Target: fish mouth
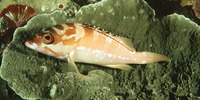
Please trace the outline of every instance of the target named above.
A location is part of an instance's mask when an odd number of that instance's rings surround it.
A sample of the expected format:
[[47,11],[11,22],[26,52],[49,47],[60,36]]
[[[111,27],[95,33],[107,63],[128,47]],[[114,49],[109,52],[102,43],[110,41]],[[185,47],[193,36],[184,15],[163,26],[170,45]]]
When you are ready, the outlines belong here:
[[[30,40],[31,41],[27,41],[25,42],[25,46],[26,46],[31,49],[39,52],[50,56],[55,56],[57,55],[50,50],[52,49],[46,49],[43,47],[38,45],[32,41]],[[64,59],[64,57],[58,56],[59,59]]]
[[27,41],[25,42],[25,46],[29,48],[44,54],[48,54],[54,56],[53,53],[52,53],[47,49],[46,49],[43,47],[35,43],[31,40],[29,41]]
[[25,47],[26,46],[32,49],[35,49],[39,46],[36,44],[32,42],[34,41],[26,41],[25,43]]

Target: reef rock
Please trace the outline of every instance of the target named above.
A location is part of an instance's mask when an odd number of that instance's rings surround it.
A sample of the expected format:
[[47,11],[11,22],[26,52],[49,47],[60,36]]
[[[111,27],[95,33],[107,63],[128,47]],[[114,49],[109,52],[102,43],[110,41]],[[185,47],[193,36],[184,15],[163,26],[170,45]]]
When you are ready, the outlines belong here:
[[[154,18],[154,12],[144,0],[103,0],[103,1],[85,6],[80,9],[74,18],[69,18],[65,12],[57,11],[51,14],[41,14],[34,17],[28,22],[26,26],[17,29],[14,34],[14,39],[4,51],[2,64],[0,68],[0,74],[3,79],[7,81],[9,86],[20,96],[25,99],[72,99],[76,100],[81,99],[85,100],[92,99],[182,99],[186,98],[193,99],[200,97],[199,93],[200,87],[198,83],[200,80],[199,68],[200,56],[199,52],[200,42],[200,30],[198,25],[183,16],[173,14],[165,17],[161,20]],[[77,64],[78,67],[81,73],[87,74],[87,78],[84,80],[77,79],[76,73],[68,72],[67,62],[63,61],[44,55],[25,47],[24,42],[26,41],[41,29],[53,26],[57,24],[66,23],[73,23],[76,22],[94,25],[104,29],[114,34],[115,35],[127,37],[133,40],[134,46],[138,51],[147,51],[154,52],[166,55],[171,58],[171,63],[162,62],[143,65],[132,65],[134,69],[129,71],[116,69],[104,68],[96,65],[84,64]]]

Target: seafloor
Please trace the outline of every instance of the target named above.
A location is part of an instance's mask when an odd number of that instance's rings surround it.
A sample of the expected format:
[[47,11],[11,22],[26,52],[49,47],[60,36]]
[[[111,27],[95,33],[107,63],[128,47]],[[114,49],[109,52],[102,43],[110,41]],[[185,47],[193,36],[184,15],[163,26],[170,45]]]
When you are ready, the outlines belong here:
[[[6,0],[0,0],[0,8],[1,10],[10,4],[17,4],[15,3],[25,4],[35,9],[38,13],[38,15],[31,18],[25,26],[17,28],[14,33],[13,39],[4,51],[2,56],[2,60],[0,70],[1,79],[0,80],[0,98],[7,100],[19,99],[66,100],[132,100],[136,99],[143,100],[172,100],[176,99],[183,100],[189,99],[196,100],[200,99],[200,33],[199,20],[192,14],[186,12],[193,12],[188,8],[182,8],[179,6],[180,0],[160,0],[158,6],[156,0],[147,0],[147,2],[143,0],[104,0],[97,2],[92,2],[94,0],[84,0],[81,2],[78,0],[73,1],[67,0],[32,0],[28,3],[27,0],[10,0],[9,4]],[[141,65],[137,64],[132,64],[133,70],[123,70],[107,68],[95,65],[79,63],[77,63],[79,71],[87,76],[87,78],[83,80],[78,78],[75,73],[68,71],[67,62],[41,54],[26,47],[24,43],[41,29],[50,27],[61,23],[81,23],[94,25],[112,33],[114,35],[126,37],[132,40],[137,51],[147,51],[162,54],[167,56],[172,60],[169,62],[157,62],[149,64],[145,64]],[[65,5],[63,9],[56,8],[61,4]]]

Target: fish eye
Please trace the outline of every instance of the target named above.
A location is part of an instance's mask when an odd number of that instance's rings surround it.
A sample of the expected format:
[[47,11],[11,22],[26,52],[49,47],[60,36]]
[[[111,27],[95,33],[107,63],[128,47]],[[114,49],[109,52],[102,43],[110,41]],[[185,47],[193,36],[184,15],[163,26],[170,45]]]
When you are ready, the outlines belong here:
[[43,34],[42,39],[41,39],[44,44],[50,44],[54,42],[54,38],[52,34],[50,33],[45,33],[47,34]]

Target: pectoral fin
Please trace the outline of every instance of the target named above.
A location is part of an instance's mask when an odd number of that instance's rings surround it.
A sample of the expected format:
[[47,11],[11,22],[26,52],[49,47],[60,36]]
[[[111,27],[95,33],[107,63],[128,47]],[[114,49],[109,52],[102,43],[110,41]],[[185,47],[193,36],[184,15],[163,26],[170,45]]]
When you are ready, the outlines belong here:
[[114,65],[101,65],[107,67],[120,69],[124,70],[128,70],[132,69],[132,66],[125,64],[118,64]]
[[68,59],[69,71],[77,73],[78,76],[82,78],[86,77],[84,76],[86,75],[81,74],[78,69],[71,56],[70,57],[70,53],[68,53],[68,57],[67,61]]

